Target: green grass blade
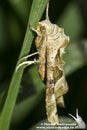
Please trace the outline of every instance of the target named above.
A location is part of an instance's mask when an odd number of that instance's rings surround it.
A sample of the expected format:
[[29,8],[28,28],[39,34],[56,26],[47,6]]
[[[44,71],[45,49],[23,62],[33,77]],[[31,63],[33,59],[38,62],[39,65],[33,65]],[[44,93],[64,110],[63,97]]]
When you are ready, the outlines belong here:
[[[3,107],[3,109],[0,116],[0,130],[9,130],[9,128],[11,120],[12,114],[15,104],[19,89],[22,76],[24,67],[22,67],[16,72],[14,72],[11,82],[7,95],[5,103]],[[32,6],[29,19],[28,22],[28,24],[24,40],[22,48],[20,55],[20,57],[27,55],[29,53],[31,45],[32,42],[34,37],[31,30],[29,29],[29,25],[32,25],[34,28],[37,24],[37,23],[40,19],[45,8],[48,1],[49,0],[33,0]]]

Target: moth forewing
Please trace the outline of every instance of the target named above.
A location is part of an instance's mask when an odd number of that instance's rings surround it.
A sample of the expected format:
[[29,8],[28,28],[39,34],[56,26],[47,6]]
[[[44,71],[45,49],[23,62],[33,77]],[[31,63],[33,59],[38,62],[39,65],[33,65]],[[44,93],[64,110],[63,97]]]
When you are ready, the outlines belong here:
[[[59,123],[58,114],[57,116],[57,111],[56,102],[55,93],[52,93],[52,92],[51,88],[47,87],[46,90],[46,112],[48,120],[52,125],[58,125]],[[49,85],[50,84],[46,85],[49,86]],[[52,87],[52,86],[51,85],[51,87]]]
[[37,36],[35,40],[35,44],[39,53],[39,55],[38,59],[40,63],[39,64],[38,71],[40,76],[43,82],[45,78],[45,72],[46,68],[45,70],[46,58],[46,36],[45,38],[46,34],[46,30],[44,26],[43,26],[39,23],[37,27],[37,31],[41,32],[40,33],[40,36]]
[[57,103],[59,106],[64,107],[65,107],[63,96],[65,94],[68,92],[68,86],[64,76],[62,76],[61,79],[59,79],[55,86],[55,92]]

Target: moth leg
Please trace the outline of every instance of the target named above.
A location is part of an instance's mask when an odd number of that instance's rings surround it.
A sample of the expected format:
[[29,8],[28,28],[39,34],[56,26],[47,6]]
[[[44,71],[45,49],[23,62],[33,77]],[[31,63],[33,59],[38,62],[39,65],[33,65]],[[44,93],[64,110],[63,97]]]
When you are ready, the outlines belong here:
[[20,59],[19,62],[21,62],[21,61],[26,59],[37,54],[39,54],[39,52],[35,52],[35,53],[30,54]]
[[[24,66],[29,66],[29,65],[38,63],[40,61],[36,61],[36,59],[33,60],[35,61],[24,61],[22,60],[26,60],[26,59],[39,53],[40,52],[37,52],[33,53],[24,57],[23,56],[20,60],[19,58],[19,63],[16,68],[16,72],[21,66],[26,65]],[[23,62],[22,63],[22,61],[23,61]],[[21,63],[20,64],[20,62],[21,62]]]
[[34,59],[34,61],[25,61],[21,63],[16,67],[16,72],[21,66],[25,65],[26,67],[32,64],[36,64],[40,62],[38,60]]

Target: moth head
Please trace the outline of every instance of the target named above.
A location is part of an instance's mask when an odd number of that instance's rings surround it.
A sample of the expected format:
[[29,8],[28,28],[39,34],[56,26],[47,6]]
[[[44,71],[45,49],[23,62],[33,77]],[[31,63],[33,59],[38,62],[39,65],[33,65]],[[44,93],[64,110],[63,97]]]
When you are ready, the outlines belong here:
[[50,32],[51,32],[53,28],[53,24],[48,20],[44,20],[38,23],[45,28],[47,36]]
[[45,26],[44,26],[39,23],[37,26],[37,31],[39,32],[40,36],[44,36],[46,31]]

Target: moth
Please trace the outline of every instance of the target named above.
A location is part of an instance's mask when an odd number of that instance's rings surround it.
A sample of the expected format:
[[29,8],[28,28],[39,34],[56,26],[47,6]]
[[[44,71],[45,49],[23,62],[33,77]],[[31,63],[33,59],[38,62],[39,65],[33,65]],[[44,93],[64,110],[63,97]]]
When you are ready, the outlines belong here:
[[57,105],[58,105],[62,107],[66,106],[64,104],[64,102],[63,95],[67,93],[68,89],[68,86],[65,77],[63,69],[64,62],[62,59],[62,55],[64,54],[64,50],[67,45],[69,41],[69,37],[64,34],[64,29],[59,27],[58,25],[51,23],[49,19],[48,12],[49,4],[47,4],[46,15],[46,20],[44,20],[39,22],[36,29],[35,30],[32,26],[31,29],[38,34],[35,40],[35,44],[37,49],[37,52],[28,56],[24,57],[22,60],[27,58],[33,55],[38,54],[38,59],[33,61],[27,61],[20,63],[17,67],[18,70],[20,66],[24,65],[28,65],[36,63],[38,64],[38,71],[41,79],[44,83],[46,86],[46,112],[48,120],[52,125],[58,125],[59,123],[59,121],[57,109]]

